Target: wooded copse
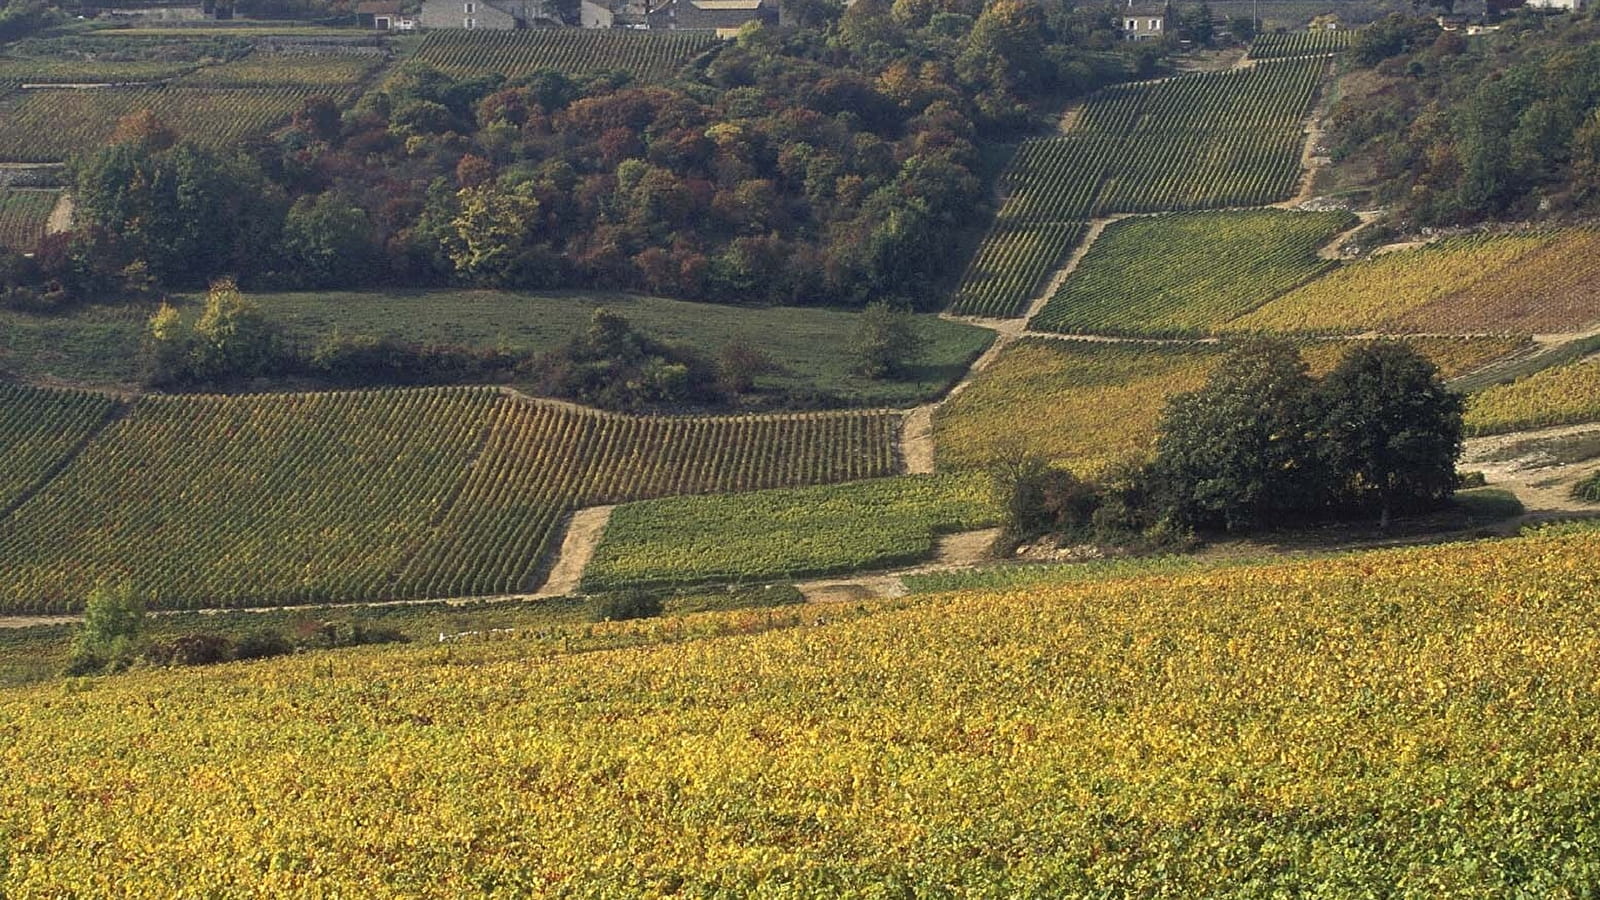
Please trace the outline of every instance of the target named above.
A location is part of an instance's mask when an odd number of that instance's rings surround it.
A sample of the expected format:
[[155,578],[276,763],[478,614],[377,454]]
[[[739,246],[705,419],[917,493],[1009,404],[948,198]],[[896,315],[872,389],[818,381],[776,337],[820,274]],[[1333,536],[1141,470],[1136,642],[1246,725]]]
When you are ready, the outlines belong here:
[[1010,0],[954,11],[908,10],[869,0],[815,29],[746,32],[680,78],[645,84],[618,73],[571,76],[545,70],[509,80],[500,75],[457,79],[413,61],[344,112],[330,96],[306,97],[288,126],[241,152],[211,151],[176,141],[161,121],[119,130],[114,145],[82,155],[71,167],[79,230],[45,240],[33,269],[11,278],[11,286],[58,299],[197,285],[230,274],[244,287],[313,288],[388,284],[619,288],[724,302],[864,305],[872,299],[932,309],[962,261],[958,243],[981,219],[991,169],[983,148],[1020,137],[1065,98],[1154,70],[1159,50],[1120,47],[1108,14],[1054,10]]
[[1026,452],[1004,456],[992,467],[1012,535],[1023,539],[1047,532],[1112,541],[1143,539],[1159,543],[1183,540],[1195,531],[1245,531],[1321,520],[1376,517],[1385,528],[1396,513],[1424,511],[1442,503],[1458,486],[1455,464],[1461,452],[1464,399],[1445,388],[1435,365],[1413,348],[1398,341],[1364,341],[1350,350],[1332,371],[1315,380],[1296,346],[1284,341],[1257,339],[1236,346],[1200,390],[1173,396],[1167,403],[1151,460],[1114,466],[1096,483],[1088,483]]

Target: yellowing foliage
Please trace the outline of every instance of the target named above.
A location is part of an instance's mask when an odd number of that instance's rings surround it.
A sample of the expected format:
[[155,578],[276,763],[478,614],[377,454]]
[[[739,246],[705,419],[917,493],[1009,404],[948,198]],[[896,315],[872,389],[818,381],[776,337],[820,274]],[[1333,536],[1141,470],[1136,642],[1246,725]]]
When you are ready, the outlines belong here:
[[[450,897],[1317,896],[1578,897],[1600,880],[1600,678],[1597,533],[1565,530],[1519,539],[1015,592],[942,595],[850,621],[685,643],[684,620],[600,627],[669,643],[549,659],[517,643],[362,650],[0,692],[0,894],[11,900],[68,896]],[[738,629],[750,612],[705,618]]]
[[1592,357],[1579,362],[1541,371],[1507,384],[1493,386],[1471,396],[1464,419],[1468,434],[1488,434],[1591,421],[1600,419],[1600,359]]
[[1553,235],[1547,234],[1487,237],[1479,236],[1447,240],[1413,251],[1391,253],[1347,265],[1222,326],[1222,331],[1347,333],[1381,329],[1407,312],[1470,288],[1490,273],[1509,267],[1525,254],[1550,244]]

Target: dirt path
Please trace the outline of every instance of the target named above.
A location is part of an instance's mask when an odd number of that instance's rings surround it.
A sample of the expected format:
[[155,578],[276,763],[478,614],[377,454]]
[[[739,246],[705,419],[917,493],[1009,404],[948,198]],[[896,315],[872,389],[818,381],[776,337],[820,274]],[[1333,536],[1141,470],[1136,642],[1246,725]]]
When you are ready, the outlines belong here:
[[570,519],[553,567],[545,582],[535,594],[531,595],[533,599],[566,596],[577,591],[587,565],[592,558],[616,506],[599,506],[581,509],[575,512]]
[[50,235],[70,231],[72,227],[74,214],[74,206],[72,198],[67,192],[63,191],[59,196],[57,202],[48,219],[46,227],[46,234]]
[[926,404],[912,410],[905,415],[900,438],[900,449],[905,472],[912,475],[932,474],[935,470],[935,447],[933,435],[933,420],[936,404]]
[[80,616],[0,616],[0,630],[64,624],[72,624],[81,620]]
[[1526,511],[1523,522],[1565,515],[1600,513],[1600,505],[1577,499],[1570,494],[1573,486],[1585,477],[1600,470],[1600,458],[1563,462],[1550,451],[1549,445],[1561,439],[1600,434],[1600,423],[1588,423],[1468,439],[1460,465],[1461,470],[1483,472],[1489,485],[1511,491],[1523,504]]
[[796,585],[809,603],[834,603],[903,596],[908,592],[901,578],[910,575],[969,568],[990,561],[990,549],[1000,534],[1000,529],[996,528],[942,536],[938,539],[934,558],[928,563],[914,567],[886,572],[867,573],[801,582]]

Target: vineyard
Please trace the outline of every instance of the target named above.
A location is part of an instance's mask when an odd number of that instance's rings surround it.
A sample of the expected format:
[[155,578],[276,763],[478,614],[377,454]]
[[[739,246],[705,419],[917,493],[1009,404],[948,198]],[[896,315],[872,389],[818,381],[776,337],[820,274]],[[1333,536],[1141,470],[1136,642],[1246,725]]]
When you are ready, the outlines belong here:
[[1388,253],[1350,264],[1281,297],[1223,327],[1227,330],[1338,333],[1380,331],[1543,333],[1575,329],[1600,320],[1600,290],[1592,281],[1600,272],[1595,254],[1600,248],[1600,231],[1578,229],[1507,235],[1470,235],[1448,238],[1420,248]]
[[963,315],[999,317],[1014,317],[1022,314],[1031,298],[1041,291],[1053,273],[1064,264],[1073,247],[1081,240],[1086,227],[1081,223],[1011,224],[996,228],[984,241],[964,277],[951,311]]
[[[1168,396],[1201,387],[1224,352],[1219,345],[1110,343],[1034,338],[1013,345],[938,412],[934,423],[940,469],[983,468],[1016,444],[1034,450],[1082,474],[1092,474],[1117,461],[1147,454]],[[1410,343],[1430,358],[1447,378],[1459,375],[1525,346],[1524,338],[1413,338]],[[1317,341],[1301,347],[1314,375],[1330,371],[1349,346],[1344,341]]]
[[1589,357],[1577,362],[1547,369],[1511,382],[1486,388],[1470,397],[1464,421],[1468,433],[1474,435],[1492,434],[1583,422],[1600,421],[1600,358]]
[[0,81],[33,84],[117,84],[151,82],[175,77],[193,69],[197,64],[192,62],[161,60],[113,60],[22,58],[0,57]]
[[17,189],[0,188],[0,249],[7,249],[19,252],[32,252],[39,241],[45,235],[50,217],[59,199],[59,192],[49,190]]
[[0,469],[0,515],[6,513],[31,490],[40,486],[54,469],[66,461],[71,451],[103,424],[115,405],[109,398],[85,393],[58,391],[44,391],[0,382],[0,458],[6,462]]
[[147,108],[182,138],[213,148],[230,146],[287,120],[305,97],[318,92],[305,87],[227,90],[169,86],[144,88],[62,89],[36,89],[20,91],[0,100],[0,160],[20,162],[55,162],[104,143],[112,136],[119,118]]
[[1075,128],[1063,137],[1029,140],[1019,149],[1002,182],[1008,196],[998,216],[1005,222],[1065,221],[1118,212],[1149,212],[1267,204],[1291,195],[1300,173],[1303,124],[1327,64],[1320,59],[1265,63],[1248,69],[1183,75],[1161,81],[1109,88],[1089,100]]
[[614,513],[582,583],[587,591],[641,584],[660,585],[772,579],[885,568],[925,560],[932,554],[936,535],[995,525],[998,515],[986,473],[955,476],[907,476],[841,485],[655,500],[620,506]]
[[1346,29],[1330,30],[1304,31],[1281,33],[1266,33],[1258,35],[1252,43],[1249,52],[1250,58],[1259,60],[1339,53],[1349,48],[1354,44],[1355,31]]
[[85,447],[74,463],[0,523],[0,555],[7,563],[0,608],[27,611],[71,609],[98,580],[118,578],[163,607],[243,606],[488,594],[531,588],[561,519],[576,506],[697,492],[751,490],[883,476],[897,468],[892,446],[899,416],[882,412],[724,418],[638,418],[590,412],[519,398],[488,389],[438,389],[239,397],[148,397],[138,401]]
[[256,52],[241,59],[200,69],[184,77],[180,82],[198,87],[227,88],[265,88],[296,87],[328,89],[346,91],[360,81],[384,60],[381,55],[278,53]]
[[1347,212],[1303,213],[1275,210],[1254,210],[1241,212],[1187,213],[1124,220],[1109,225],[1029,327],[1037,330],[1067,333],[1166,336],[1203,334],[1336,265],[1317,256],[1318,249],[1357,220]]
[[[754,610],[590,627],[563,654],[537,639],[367,649],[199,669],[139,671],[65,691],[60,683],[0,692],[8,751],[0,760],[0,893],[10,897],[189,894],[211,896],[988,896],[1574,896],[1600,879],[1600,761],[1600,696],[1592,663],[1600,654],[1596,532],[1570,528],[1518,538],[1059,586],[1022,593],[958,593],[832,610]],[[608,640],[622,651],[580,652]]]
[[516,31],[459,30],[431,30],[412,59],[456,77],[471,77],[495,72],[514,79],[541,69],[554,69],[571,75],[605,71],[623,71],[642,79],[661,79],[670,76],[696,56],[719,44],[718,38],[711,32],[646,32],[622,30],[532,29]]

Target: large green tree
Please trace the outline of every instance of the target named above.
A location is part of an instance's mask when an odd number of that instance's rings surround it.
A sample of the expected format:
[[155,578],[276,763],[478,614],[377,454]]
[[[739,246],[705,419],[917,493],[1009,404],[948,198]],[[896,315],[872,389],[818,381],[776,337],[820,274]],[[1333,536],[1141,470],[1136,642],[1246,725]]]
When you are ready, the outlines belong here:
[[1256,339],[1232,350],[1202,389],[1172,397],[1163,416],[1153,472],[1161,515],[1182,527],[1240,530],[1273,523],[1281,517],[1302,514],[1317,507],[1323,483],[1316,434],[1316,386],[1297,348],[1285,342]]
[[1328,469],[1337,474],[1336,498],[1362,509],[1377,509],[1386,528],[1395,511],[1439,503],[1456,488],[1455,465],[1462,448],[1463,399],[1445,387],[1434,364],[1405,343],[1390,341],[1365,343],[1351,350],[1319,386]]

